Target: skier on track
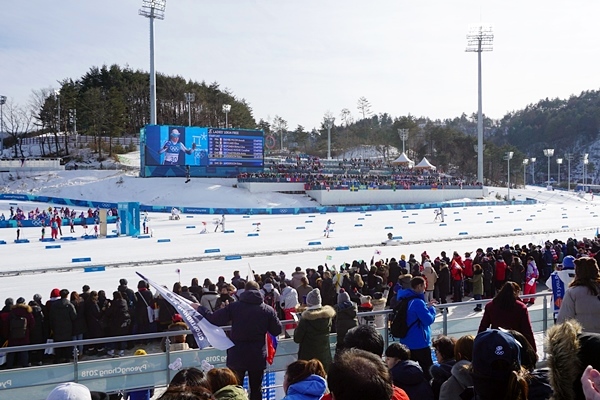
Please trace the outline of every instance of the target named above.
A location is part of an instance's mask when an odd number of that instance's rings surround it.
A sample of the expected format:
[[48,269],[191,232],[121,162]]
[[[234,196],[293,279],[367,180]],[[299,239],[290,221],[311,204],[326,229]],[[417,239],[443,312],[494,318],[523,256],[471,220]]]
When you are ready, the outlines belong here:
[[324,237],[327,237],[328,239],[331,229],[331,225],[336,223],[334,222],[332,222],[331,219],[328,219],[325,230]]

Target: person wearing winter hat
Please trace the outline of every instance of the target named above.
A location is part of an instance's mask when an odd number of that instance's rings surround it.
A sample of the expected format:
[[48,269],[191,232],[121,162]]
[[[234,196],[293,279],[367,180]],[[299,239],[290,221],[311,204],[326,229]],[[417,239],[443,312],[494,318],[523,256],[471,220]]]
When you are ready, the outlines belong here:
[[425,278],[426,282],[425,300],[428,302],[434,300],[434,293],[435,285],[438,279],[438,275],[432,265],[430,261],[425,261],[423,264],[423,277]]
[[[169,336],[170,343],[169,350],[172,351],[186,350],[190,348],[187,342],[187,335],[183,334],[178,334],[175,336]],[[189,329],[187,325],[180,314],[177,313],[172,316],[172,323],[168,327],[167,332],[177,332],[184,331]],[[161,340],[161,347],[162,351],[166,351],[166,337]]]
[[[25,300],[22,296],[17,299],[16,305],[12,306],[11,310],[8,314],[8,318],[10,329],[7,329],[8,333],[8,347],[29,345],[31,332],[35,325],[35,319],[32,313],[32,309],[29,305],[25,304]],[[6,359],[6,368],[12,368],[15,364],[15,360],[18,360],[16,364],[20,367],[25,367],[29,366],[29,351],[21,351],[8,353]],[[17,330],[13,325],[12,321],[24,321]]]
[[[150,400],[154,393],[154,389],[145,388],[145,389],[134,390],[125,392],[124,398],[131,400]],[[140,356],[144,356],[148,353],[143,349],[137,349],[133,355]]]
[[329,343],[329,334],[331,330],[332,320],[336,313],[332,306],[322,306],[320,293],[318,289],[313,289],[307,296],[307,302],[308,308],[302,313],[302,317],[299,322],[294,332],[294,342],[299,343],[298,360],[309,360],[315,358],[321,362],[327,371],[332,361]]
[[344,338],[347,332],[358,325],[358,321],[357,317],[358,309],[356,303],[352,302],[348,293],[343,288],[338,295],[337,303],[334,307],[336,314],[336,330],[337,336],[336,349],[336,353],[343,349]]
[[45,400],[108,400],[109,398],[107,393],[96,391],[91,391],[85,386],[81,384],[72,382],[68,382],[57,385],[51,392]]
[[488,329],[478,334],[474,341],[472,354],[471,373],[473,380],[473,389],[477,399],[513,399],[526,400],[528,391],[527,372],[521,365],[521,353],[520,346],[513,336],[504,331],[496,329]]

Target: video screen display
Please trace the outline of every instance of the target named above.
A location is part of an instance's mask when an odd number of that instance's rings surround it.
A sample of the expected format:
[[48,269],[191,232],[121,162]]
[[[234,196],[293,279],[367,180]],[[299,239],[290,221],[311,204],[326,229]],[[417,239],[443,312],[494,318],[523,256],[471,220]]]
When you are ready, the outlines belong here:
[[249,167],[262,168],[264,161],[264,133],[259,130],[233,129],[222,129],[212,128],[152,125],[146,127],[145,135],[146,139],[145,156],[145,165],[150,166],[172,166],[176,165],[185,166],[218,167]]

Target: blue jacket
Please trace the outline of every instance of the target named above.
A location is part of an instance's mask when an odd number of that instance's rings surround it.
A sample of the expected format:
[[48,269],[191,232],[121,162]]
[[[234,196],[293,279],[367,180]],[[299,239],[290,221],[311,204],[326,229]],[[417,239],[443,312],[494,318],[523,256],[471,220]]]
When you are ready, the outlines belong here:
[[398,292],[397,298],[399,302],[404,298],[417,296],[409,304],[407,312],[407,324],[411,326],[406,337],[399,339],[400,343],[406,345],[409,349],[414,350],[430,347],[431,343],[431,331],[430,327],[435,320],[436,314],[436,309],[432,306],[428,307],[425,301],[424,294],[418,294],[411,289],[405,289]]
[[293,384],[288,387],[287,394],[282,400],[319,400],[325,394],[327,387],[325,379],[317,375],[311,375],[303,380]]

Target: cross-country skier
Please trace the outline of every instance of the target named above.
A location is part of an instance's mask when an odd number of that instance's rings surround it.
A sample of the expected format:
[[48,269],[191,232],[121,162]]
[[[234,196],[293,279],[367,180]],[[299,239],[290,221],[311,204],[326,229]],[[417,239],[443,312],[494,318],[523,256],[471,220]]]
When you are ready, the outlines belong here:
[[331,225],[336,223],[334,222],[332,222],[331,219],[328,219],[325,230],[324,236],[328,238],[331,229]]

